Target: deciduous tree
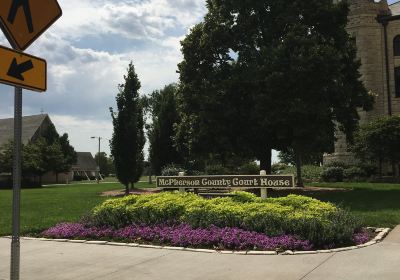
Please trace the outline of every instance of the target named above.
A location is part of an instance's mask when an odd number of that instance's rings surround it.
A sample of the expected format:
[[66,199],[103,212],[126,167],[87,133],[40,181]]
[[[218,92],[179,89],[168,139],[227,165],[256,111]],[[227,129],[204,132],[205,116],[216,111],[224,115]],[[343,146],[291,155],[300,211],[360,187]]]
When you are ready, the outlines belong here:
[[178,152],[174,144],[173,138],[174,136],[174,126],[179,122],[179,118],[176,105],[177,84],[171,84],[158,91],[159,90],[153,92],[149,100],[149,109],[151,116],[151,123],[148,127],[148,135],[150,146],[150,163],[152,171],[155,175],[161,175],[161,169],[165,166],[172,163],[178,164],[182,164],[182,157]]
[[384,161],[392,163],[393,172],[398,178],[399,174],[400,154],[400,115],[377,118],[361,126],[355,135],[354,142],[351,149],[355,154],[360,159],[379,163],[380,174],[382,174],[382,165]]
[[346,31],[348,7],[345,1],[335,4],[330,0],[294,1],[280,0],[263,0],[237,1],[209,0],[207,4],[208,12],[203,22],[194,27],[182,43],[183,60],[179,67],[181,85],[179,98],[182,121],[177,131],[177,138],[189,152],[204,155],[215,150],[253,155],[261,161],[261,168],[270,170],[270,148],[281,150],[292,148],[296,155],[298,186],[302,186],[301,167],[302,157],[311,152],[327,152],[332,150],[335,129],[341,129],[350,139],[358,124],[358,108],[370,109],[373,101],[360,80],[359,68],[360,64],[356,57],[355,43]]

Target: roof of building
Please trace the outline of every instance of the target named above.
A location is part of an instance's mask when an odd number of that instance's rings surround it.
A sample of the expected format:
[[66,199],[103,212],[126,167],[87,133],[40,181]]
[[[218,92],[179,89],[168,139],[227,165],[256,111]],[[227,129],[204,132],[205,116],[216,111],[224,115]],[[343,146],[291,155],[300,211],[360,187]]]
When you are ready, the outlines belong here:
[[[42,114],[40,115],[26,116],[22,118],[22,143],[24,144],[28,143],[39,129],[43,123],[46,118],[48,118],[48,114]],[[13,133],[14,127],[14,118],[9,118],[7,119],[0,119],[0,146],[4,145],[9,141],[13,139],[14,131]]]
[[90,152],[77,152],[77,162],[72,168],[72,170],[77,171],[97,171],[97,164],[95,160]]
[[398,2],[395,2],[389,5],[389,7],[392,13],[392,15],[400,15],[400,1],[396,1]]

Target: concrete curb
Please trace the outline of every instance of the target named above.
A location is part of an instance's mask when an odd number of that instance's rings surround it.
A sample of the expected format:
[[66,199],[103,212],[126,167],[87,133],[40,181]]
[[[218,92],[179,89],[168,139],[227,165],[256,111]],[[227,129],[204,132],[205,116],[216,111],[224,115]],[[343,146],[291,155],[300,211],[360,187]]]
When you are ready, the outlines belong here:
[[[306,251],[294,251],[288,250],[284,252],[270,251],[226,251],[206,249],[199,249],[179,247],[163,246],[150,245],[134,243],[125,243],[102,241],[77,240],[65,239],[31,238],[33,237],[21,237],[21,239],[26,240],[31,240],[44,241],[77,243],[93,245],[105,245],[112,246],[129,247],[133,247],[153,249],[160,249],[178,251],[183,251],[203,253],[210,253],[242,255],[301,255],[320,254],[341,252],[346,251],[355,250],[363,248],[374,245],[382,241],[388,234],[392,230],[389,228],[367,228],[374,230],[377,234],[375,238],[361,245],[347,247],[324,250]],[[11,239],[11,236],[5,236],[0,238],[6,238]]]

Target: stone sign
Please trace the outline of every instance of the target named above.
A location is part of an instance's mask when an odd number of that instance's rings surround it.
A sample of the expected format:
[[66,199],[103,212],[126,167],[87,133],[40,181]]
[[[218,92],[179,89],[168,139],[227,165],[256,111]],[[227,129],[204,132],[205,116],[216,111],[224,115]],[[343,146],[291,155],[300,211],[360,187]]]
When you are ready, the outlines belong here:
[[250,176],[251,175],[239,176],[217,175],[215,176],[163,176],[157,177],[157,187],[166,189],[167,188],[292,188],[295,186],[294,181],[294,175],[268,175],[262,176],[258,175]]

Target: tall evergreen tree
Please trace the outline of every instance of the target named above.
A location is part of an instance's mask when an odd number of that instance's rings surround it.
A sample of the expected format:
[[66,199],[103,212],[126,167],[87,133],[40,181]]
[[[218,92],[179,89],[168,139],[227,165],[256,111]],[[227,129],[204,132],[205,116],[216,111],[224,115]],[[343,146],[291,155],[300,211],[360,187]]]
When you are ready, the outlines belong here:
[[143,109],[139,97],[139,90],[141,85],[132,62],[128,65],[127,74],[124,76],[125,82],[119,86],[119,92],[116,97],[117,107],[117,112],[112,107],[110,110],[114,128],[112,139],[110,142],[111,154],[114,160],[116,171],[116,175],[118,179],[125,187],[126,194],[129,194],[129,185],[133,186],[138,181],[142,173],[144,160],[143,151],[145,140],[143,128],[144,124],[143,115]]

